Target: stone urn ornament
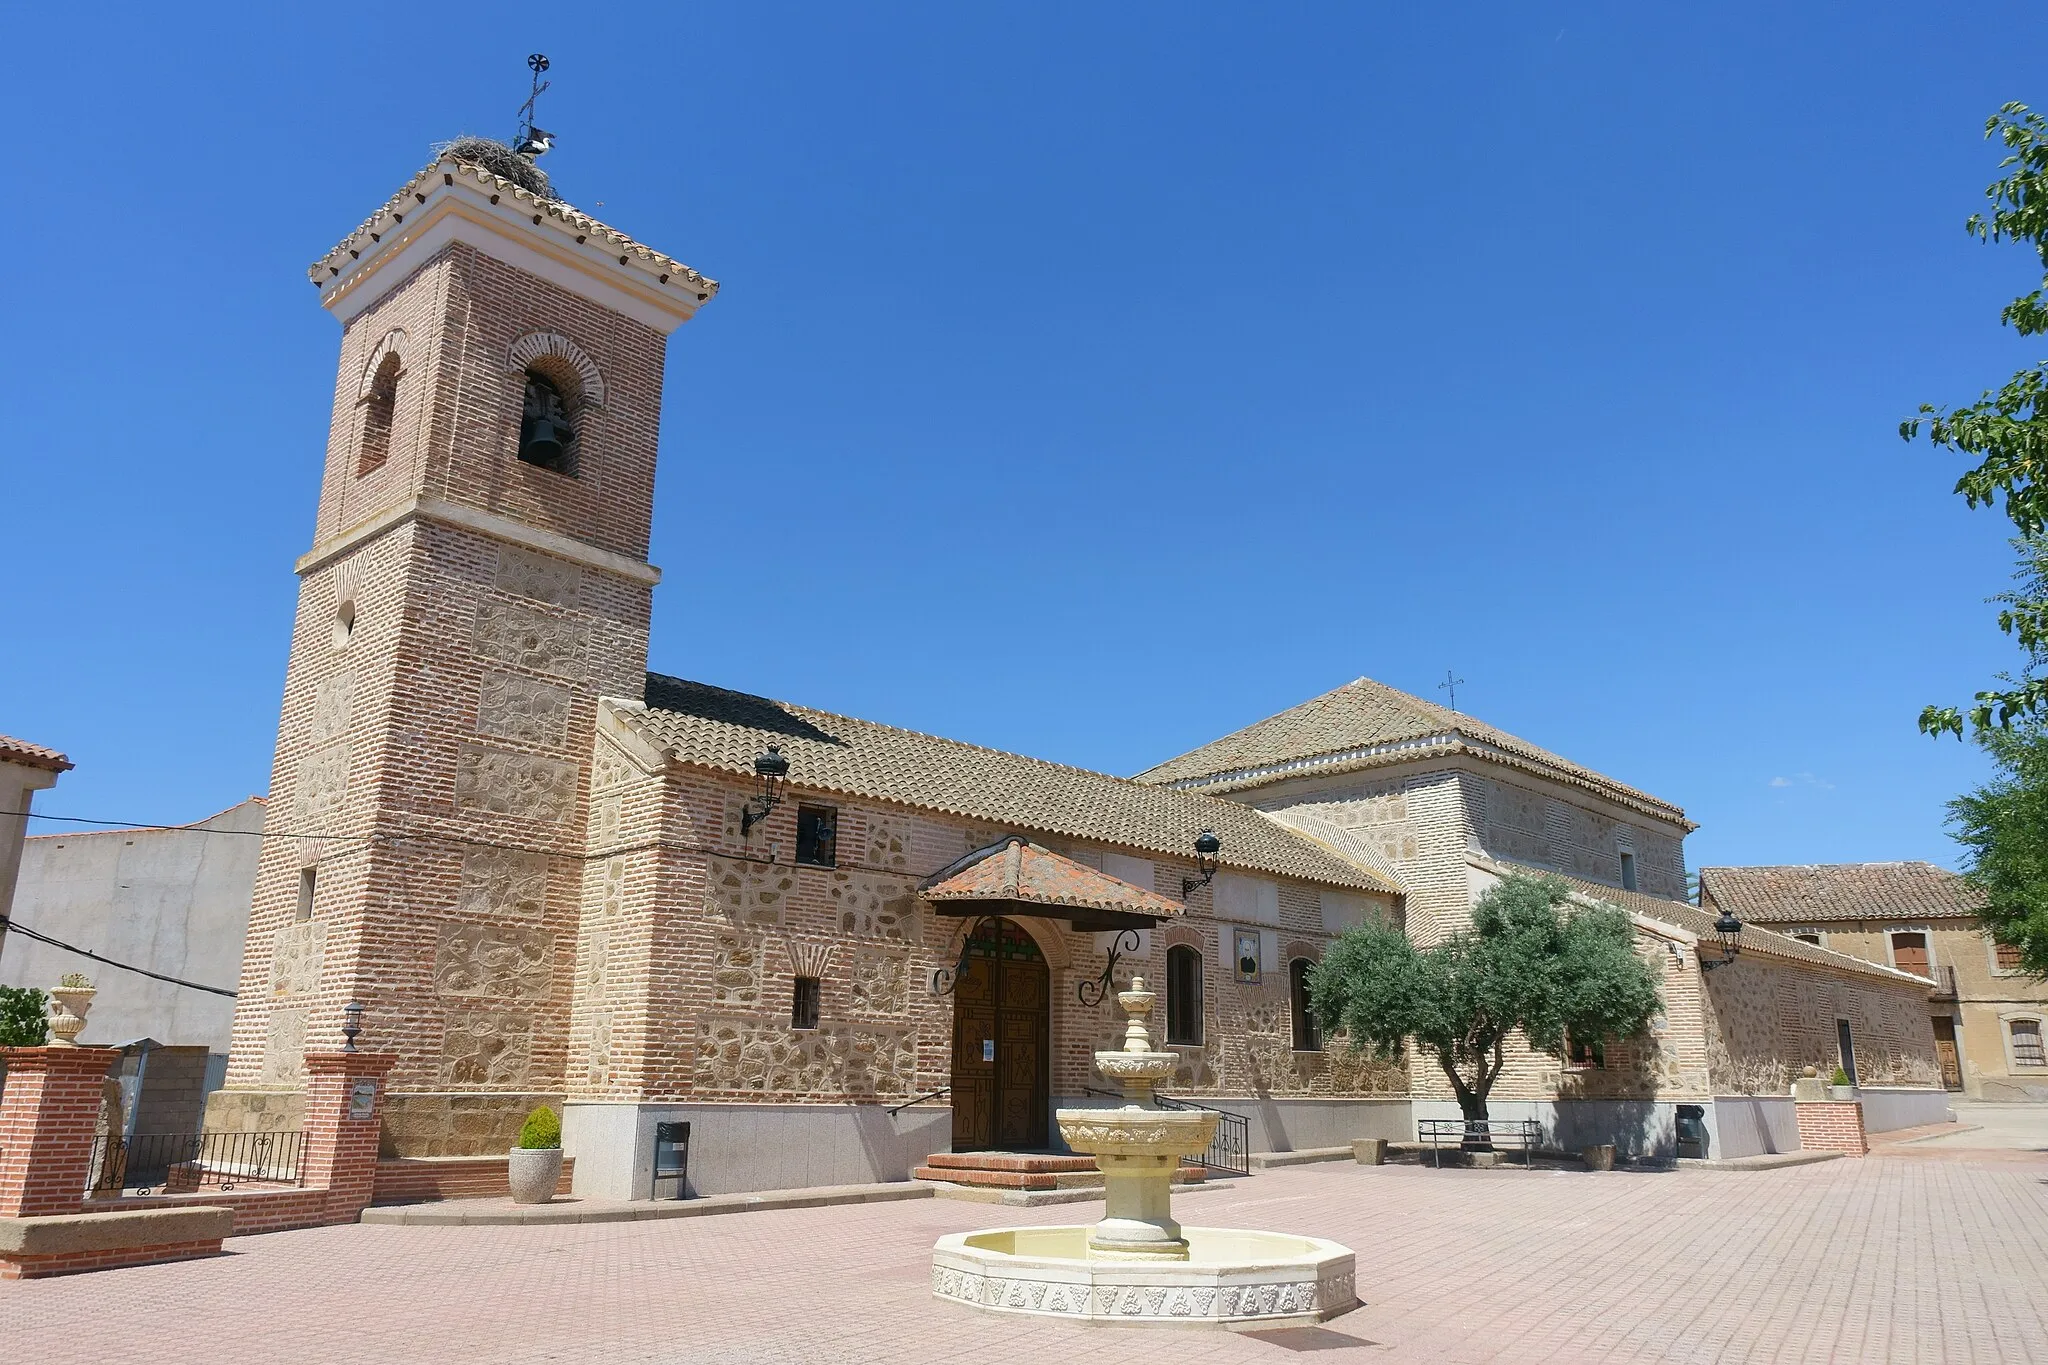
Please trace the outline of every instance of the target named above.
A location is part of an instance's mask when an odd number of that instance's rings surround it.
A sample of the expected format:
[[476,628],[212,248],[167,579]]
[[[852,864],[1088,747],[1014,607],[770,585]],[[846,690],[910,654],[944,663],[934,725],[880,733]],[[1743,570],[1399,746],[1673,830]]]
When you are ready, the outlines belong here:
[[520,1204],[546,1204],[554,1198],[563,1163],[559,1118],[550,1107],[540,1105],[530,1113],[522,1127],[518,1144],[508,1153],[508,1186],[512,1202]]
[[96,992],[90,980],[82,974],[66,974],[50,992],[51,1008],[49,1027],[52,1046],[77,1047],[76,1039],[86,1026],[86,1018]]

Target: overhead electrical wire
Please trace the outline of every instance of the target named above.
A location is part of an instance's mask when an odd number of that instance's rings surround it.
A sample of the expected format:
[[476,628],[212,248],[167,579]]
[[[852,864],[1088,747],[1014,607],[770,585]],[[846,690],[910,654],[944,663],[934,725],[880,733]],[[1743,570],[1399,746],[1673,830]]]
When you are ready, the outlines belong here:
[[189,981],[116,960],[41,933],[5,915],[0,915],[0,931],[14,933],[113,967],[178,986],[229,998],[237,998],[237,991]]

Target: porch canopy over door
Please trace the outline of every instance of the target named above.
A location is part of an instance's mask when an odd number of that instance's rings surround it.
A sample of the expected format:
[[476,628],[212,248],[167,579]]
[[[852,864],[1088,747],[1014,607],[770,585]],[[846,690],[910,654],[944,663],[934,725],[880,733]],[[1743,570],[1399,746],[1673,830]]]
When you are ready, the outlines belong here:
[[938,916],[962,918],[989,916],[1032,916],[1066,920],[1078,931],[1090,932],[1151,927],[1162,920],[1180,918],[1186,910],[1181,903],[1103,873],[1033,843],[1022,835],[1010,835],[947,866],[921,882],[920,893]]

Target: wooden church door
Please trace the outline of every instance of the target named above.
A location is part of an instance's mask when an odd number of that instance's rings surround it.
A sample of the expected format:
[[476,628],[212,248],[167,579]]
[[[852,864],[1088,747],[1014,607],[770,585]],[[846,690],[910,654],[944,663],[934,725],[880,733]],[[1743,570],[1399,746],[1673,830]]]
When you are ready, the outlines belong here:
[[1050,971],[1035,943],[1022,929],[1005,919],[977,926],[969,943],[968,965],[955,988],[952,1083],[954,1150],[1036,1150],[1046,1147],[1049,1134],[1049,1057]]

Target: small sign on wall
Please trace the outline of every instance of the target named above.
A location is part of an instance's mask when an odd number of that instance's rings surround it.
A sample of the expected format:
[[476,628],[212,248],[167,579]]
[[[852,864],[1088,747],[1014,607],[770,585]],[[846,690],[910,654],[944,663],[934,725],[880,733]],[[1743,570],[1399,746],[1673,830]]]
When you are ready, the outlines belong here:
[[993,1063],[995,1059],[995,1043],[993,1039],[983,1039],[982,1044],[982,1061],[986,1063]]
[[368,1120],[374,1115],[378,1082],[374,1079],[362,1079],[354,1082],[351,1087],[347,1117],[351,1120]]
[[1249,984],[1257,984],[1260,980],[1261,953],[1259,933],[1254,930],[1237,930],[1234,936],[1237,980]]

